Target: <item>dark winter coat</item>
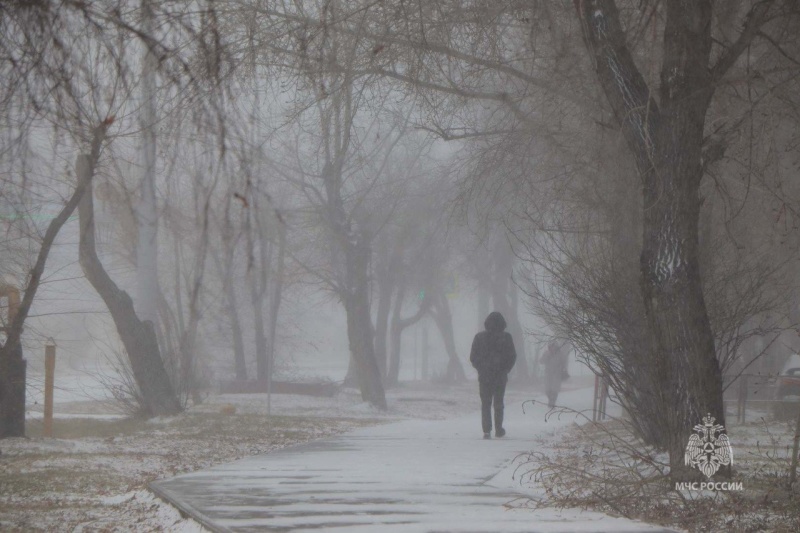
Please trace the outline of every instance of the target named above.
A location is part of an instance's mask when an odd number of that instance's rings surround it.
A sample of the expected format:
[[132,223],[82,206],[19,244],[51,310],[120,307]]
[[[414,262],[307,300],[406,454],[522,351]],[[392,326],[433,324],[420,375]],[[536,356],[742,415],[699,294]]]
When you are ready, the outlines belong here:
[[514,366],[516,359],[516,353],[512,336],[505,331],[506,323],[502,315],[496,311],[489,314],[484,324],[486,329],[475,336],[472,345],[470,359],[471,364],[478,372],[480,381],[496,381],[505,378]]

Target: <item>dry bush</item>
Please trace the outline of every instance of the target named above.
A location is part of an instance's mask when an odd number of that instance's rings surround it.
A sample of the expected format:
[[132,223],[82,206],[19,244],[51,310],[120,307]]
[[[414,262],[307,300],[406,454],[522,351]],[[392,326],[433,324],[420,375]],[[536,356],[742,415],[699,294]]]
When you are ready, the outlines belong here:
[[529,503],[534,507],[581,508],[696,531],[800,531],[800,499],[797,494],[786,490],[789,463],[787,454],[778,452],[784,447],[787,434],[782,437],[774,431],[768,431],[767,446],[758,441],[752,449],[738,454],[731,482],[742,482],[744,491],[710,492],[675,491],[674,483],[669,480],[669,460],[668,455],[642,443],[628,420],[616,418],[602,423],[591,422],[583,413],[564,408],[556,408],[547,417],[571,416],[584,423],[572,427],[552,449],[539,450],[523,455],[514,476],[523,485],[537,485],[544,490],[544,498]]

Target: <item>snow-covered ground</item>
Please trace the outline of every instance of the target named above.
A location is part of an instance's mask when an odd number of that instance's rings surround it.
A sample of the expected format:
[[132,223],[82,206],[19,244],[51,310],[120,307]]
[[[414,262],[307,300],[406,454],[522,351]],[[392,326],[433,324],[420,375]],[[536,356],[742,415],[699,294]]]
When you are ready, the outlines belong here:
[[[333,435],[364,425],[382,424],[401,419],[440,420],[476,412],[479,406],[476,382],[455,386],[424,386],[420,384],[407,384],[388,393],[389,411],[382,412],[369,407],[355,390],[344,389],[332,399],[278,394],[272,396],[272,422],[266,421],[266,395],[215,395],[176,418],[145,422],[122,419],[103,404],[87,400],[79,394],[80,383],[75,382],[75,394],[66,394],[56,406],[55,439],[41,439],[41,405],[31,405],[28,414],[29,439],[6,439],[0,443],[0,529],[20,531],[89,530],[117,527],[121,530],[152,531],[192,531],[200,527],[190,520],[180,519],[171,506],[153,498],[145,489],[147,482],[271,451],[290,445]],[[507,394],[508,411],[521,410],[522,401],[541,397],[540,393],[511,387]],[[223,415],[231,406],[235,407],[236,415]],[[583,384],[573,379],[572,387]]]
[[[523,402],[545,399],[536,389],[509,387],[506,398],[509,439],[482,441],[478,413],[479,403],[475,381],[456,386],[408,384],[388,392],[388,412],[378,411],[363,403],[357,390],[343,389],[333,398],[273,395],[271,420],[266,417],[266,395],[212,395],[180,416],[149,421],[132,421],[106,411],[106,405],[69,398],[56,406],[56,439],[41,439],[40,404],[29,407],[29,438],[0,441],[0,531],[199,531],[203,528],[146,490],[149,482],[265,454],[290,446],[356,430],[355,437],[368,440],[372,428],[405,420],[400,427],[399,445],[392,454],[405,459],[384,472],[384,489],[412,492],[414,483],[429,486],[442,474],[458,481],[481,478],[480,491],[491,496],[483,502],[501,511],[502,520],[520,514],[547,525],[539,529],[572,530],[605,527],[613,523],[606,515],[537,505],[549,501],[546,483],[519,476],[520,452],[534,451],[578,462],[591,442],[581,442],[574,414],[545,422],[543,407]],[[792,440],[789,424],[753,420],[743,427],[728,423],[737,459],[737,469],[768,487],[785,461],[787,439]],[[559,402],[581,410],[591,407],[591,380],[572,377]],[[786,504],[773,513],[765,503],[763,517],[750,505],[748,524],[769,524],[766,530],[787,531]],[[446,507],[422,505],[443,529],[448,520],[463,525],[478,519],[467,510],[455,516]],[[447,446],[455,446],[459,453],[450,460]],[[315,485],[313,490],[322,496],[326,492]],[[531,497],[517,500],[513,494]],[[743,503],[753,494],[745,492]],[[772,490],[772,500],[781,492]]]
[[[526,394],[514,390],[507,399],[506,438],[484,441],[477,412],[441,420],[414,419],[360,429],[302,447],[249,458],[154,483],[154,489],[203,522],[226,531],[280,530],[291,531],[345,531],[423,533],[434,531],[470,532],[599,531],[663,531],[665,529],[600,513],[569,509],[530,509],[518,499],[520,490],[541,497],[534,487],[521,486],[514,474],[514,458],[536,446],[555,439],[574,422],[574,417],[552,417],[545,420],[546,408],[539,404],[522,409]],[[591,407],[591,388],[564,393],[561,401],[573,409]]]

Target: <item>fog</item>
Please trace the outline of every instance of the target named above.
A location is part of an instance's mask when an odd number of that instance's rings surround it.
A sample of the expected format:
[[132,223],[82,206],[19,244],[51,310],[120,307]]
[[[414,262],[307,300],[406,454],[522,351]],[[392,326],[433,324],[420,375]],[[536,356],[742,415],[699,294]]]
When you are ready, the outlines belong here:
[[[0,447],[8,438],[17,454],[35,453],[25,436],[52,437],[49,400],[45,401],[46,347],[56,347],[55,397],[68,438],[91,439],[111,431],[107,422],[67,424],[68,417],[88,414],[132,424],[120,434],[154,435],[136,425],[166,422],[176,439],[189,419],[236,440],[215,462],[241,459],[243,442],[269,443],[251,455],[384,421],[419,418],[421,431],[441,438],[432,421],[462,432],[457,416],[472,414],[477,438],[505,438],[503,395],[509,410],[547,420],[556,412],[575,417],[572,452],[579,463],[581,446],[617,455],[621,478],[588,463],[566,475],[546,454],[530,455],[531,480],[546,506],[579,507],[690,529],[698,508],[662,485],[707,479],[746,480],[760,502],[762,451],[737,469],[731,450],[738,436],[744,449],[773,434],[778,453],[768,470],[787,498],[754,513],[779,528],[796,509],[800,386],[797,382],[800,198],[799,5],[787,0],[712,2],[608,0],[565,2],[341,1],[57,2],[0,2]],[[587,488],[600,500],[543,482],[545,473]],[[621,488],[637,461],[644,481],[629,493]],[[653,493],[670,501],[672,519],[660,517]],[[551,439],[537,420],[523,439]],[[172,473],[204,468],[198,450],[195,462],[170,467]],[[371,428],[368,437],[396,439],[398,431]],[[296,435],[275,428],[296,422],[306,429]],[[495,457],[530,452],[511,444]],[[247,415],[269,421],[262,435]],[[166,461],[146,476],[166,477]],[[142,440],[132,448],[159,447]]]

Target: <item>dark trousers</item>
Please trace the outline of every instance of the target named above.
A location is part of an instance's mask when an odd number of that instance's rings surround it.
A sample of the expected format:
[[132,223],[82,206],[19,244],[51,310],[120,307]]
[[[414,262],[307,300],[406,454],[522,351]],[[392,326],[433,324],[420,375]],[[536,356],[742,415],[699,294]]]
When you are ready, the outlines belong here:
[[479,380],[479,389],[482,407],[482,426],[484,434],[492,431],[492,419],[491,417],[492,405],[494,405],[494,427],[496,431],[503,427],[504,405],[504,396],[507,380],[507,375],[499,378]]

